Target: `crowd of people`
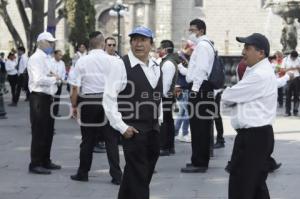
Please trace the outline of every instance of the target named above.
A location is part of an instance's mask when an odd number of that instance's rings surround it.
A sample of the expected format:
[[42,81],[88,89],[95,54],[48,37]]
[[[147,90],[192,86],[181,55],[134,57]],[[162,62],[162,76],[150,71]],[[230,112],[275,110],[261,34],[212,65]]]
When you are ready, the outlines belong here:
[[[237,68],[238,83],[230,87],[217,88],[210,82],[210,75],[213,71],[216,59],[216,50],[212,41],[206,34],[206,25],[203,20],[195,19],[190,22],[189,30],[190,35],[180,50],[176,51],[172,40],[162,40],[158,48],[154,49],[154,35],[151,29],[141,26],[135,27],[129,35],[130,51],[122,57],[116,50],[116,40],[112,37],[105,37],[99,30],[89,34],[89,44],[79,44],[70,68],[62,61],[63,51],[55,48],[55,39],[50,32],[42,32],[37,38],[37,50],[28,58],[25,53],[25,48],[21,47],[15,52],[10,52],[5,60],[2,52],[0,60],[1,67],[0,84],[1,93],[8,93],[5,83],[6,76],[11,88],[11,106],[17,107],[22,89],[25,93],[27,102],[29,99],[31,130],[32,135],[29,172],[35,174],[51,174],[52,170],[57,170],[63,168],[51,161],[51,149],[54,132],[55,118],[60,116],[59,111],[60,97],[63,85],[67,83],[72,109],[72,117],[78,120],[82,137],[80,146],[78,170],[70,178],[76,181],[88,181],[93,158],[93,152],[103,152],[107,154],[112,184],[120,185],[118,199],[149,199],[150,195],[149,187],[159,156],[168,156],[176,154],[175,140],[191,143],[191,160],[181,168],[181,173],[205,173],[209,168],[210,157],[213,156],[212,149],[225,147],[224,131],[221,114],[222,105],[233,110],[232,125],[237,132],[231,158],[225,170],[230,174],[228,195],[230,199],[239,199],[270,198],[266,182],[268,173],[282,166],[271,157],[274,147],[274,136],[272,124],[276,116],[277,101],[282,108],[285,93],[285,116],[298,115],[300,78],[299,79],[300,63],[299,55],[295,50],[285,57],[280,51],[271,56],[269,41],[263,34],[255,33],[247,37],[237,37],[237,42],[243,43],[242,59]],[[126,163],[124,169],[120,168],[119,145],[122,144]],[[217,131],[216,142],[213,135],[214,123]]]

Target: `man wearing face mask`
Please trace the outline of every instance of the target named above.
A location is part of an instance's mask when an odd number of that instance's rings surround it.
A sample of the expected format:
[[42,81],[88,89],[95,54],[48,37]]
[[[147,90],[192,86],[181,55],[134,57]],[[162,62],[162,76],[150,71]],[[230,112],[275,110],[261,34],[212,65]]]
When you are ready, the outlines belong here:
[[48,55],[52,54],[54,47],[54,42],[57,40],[48,32],[39,33],[37,40],[37,44],[38,48],[35,52],[29,59],[27,68],[29,77],[30,103],[30,108],[31,130],[32,134],[31,149],[31,162],[29,166],[29,172],[36,174],[51,174],[51,170],[60,169],[62,167],[51,162],[50,155],[54,131],[54,120],[51,116],[51,105],[53,101],[53,96],[57,90],[57,84],[61,82],[59,76],[51,72],[47,63]]
[[190,35],[189,40],[190,40],[197,44],[191,56],[186,77],[187,82],[192,84],[189,96],[189,102],[192,106],[189,106],[191,136],[192,138],[192,152],[191,163],[186,164],[186,167],[182,168],[180,172],[189,173],[206,172],[209,164],[210,154],[210,150],[211,132],[213,129],[213,118],[211,114],[214,109],[213,102],[214,104],[214,93],[212,85],[207,81],[213,66],[215,51],[209,39],[206,35],[206,26],[205,22],[199,19],[195,19],[190,22],[190,29],[189,27]]

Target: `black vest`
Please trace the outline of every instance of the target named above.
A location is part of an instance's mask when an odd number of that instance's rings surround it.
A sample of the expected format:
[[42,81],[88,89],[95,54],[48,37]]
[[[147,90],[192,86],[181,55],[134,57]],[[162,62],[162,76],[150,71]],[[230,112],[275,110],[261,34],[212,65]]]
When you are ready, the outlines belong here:
[[131,67],[131,64],[128,55],[127,55],[122,58],[125,65],[127,76],[127,84],[124,90],[119,93],[118,100],[118,104],[119,112],[121,112],[123,121],[127,124],[136,128],[143,131],[159,130],[158,120],[159,114],[159,108],[163,91],[162,82],[162,72],[160,75],[156,88],[153,89],[140,65],[136,65],[135,67]]

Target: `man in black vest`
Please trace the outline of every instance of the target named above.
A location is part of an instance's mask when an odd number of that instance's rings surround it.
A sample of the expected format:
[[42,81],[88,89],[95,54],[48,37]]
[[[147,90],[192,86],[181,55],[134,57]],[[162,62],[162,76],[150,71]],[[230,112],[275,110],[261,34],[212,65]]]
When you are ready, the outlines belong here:
[[119,192],[118,199],[149,199],[150,195],[149,191],[149,187],[156,163],[158,159],[160,147],[159,136],[159,122],[158,120],[160,112],[162,91],[162,82],[161,71],[159,65],[149,58],[149,53],[153,45],[153,33],[150,29],[140,26],[135,28],[130,35],[129,33],[131,49],[128,54],[123,57],[123,63],[120,59],[117,67],[113,67],[107,80],[103,100],[103,107],[112,127],[118,130],[123,136],[123,147],[126,164],[124,169],[124,173]]
[[171,154],[175,154],[174,141],[175,134],[175,130],[174,121],[172,113],[172,107],[175,101],[174,90],[178,75],[178,69],[176,59],[174,52],[174,43],[170,40],[163,40],[160,44],[160,57],[162,57],[162,60],[160,64],[163,76],[163,96],[162,100],[163,104],[163,122],[160,129],[161,131],[161,147],[160,156],[168,156]]

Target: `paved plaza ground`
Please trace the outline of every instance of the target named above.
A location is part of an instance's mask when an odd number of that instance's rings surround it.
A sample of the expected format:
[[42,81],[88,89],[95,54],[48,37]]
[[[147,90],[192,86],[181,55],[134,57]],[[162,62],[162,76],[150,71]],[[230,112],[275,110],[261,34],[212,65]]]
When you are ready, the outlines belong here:
[[[31,142],[29,115],[29,107],[28,102],[24,102],[24,97],[22,97],[18,107],[6,107],[7,115],[8,119],[0,120],[0,199],[117,199],[118,187],[110,183],[111,179],[108,172],[108,166],[107,159],[105,154],[94,154],[94,159],[89,182],[76,182],[70,180],[70,175],[75,173],[78,165],[80,134],[79,127],[74,120],[57,120],[55,125],[56,133],[54,137],[52,152],[52,157],[53,161],[62,165],[62,170],[56,171],[47,176],[28,174],[28,166],[30,155],[30,140]],[[176,142],[176,156],[161,157],[158,162],[156,170],[158,171],[154,176],[151,185],[151,199],[227,199],[228,175],[224,170],[231,153],[235,132],[230,126],[229,118],[224,116],[224,121],[226,145],[224,149],[215,150],[214,156],[211,160],[208,172],[203,174],[186,174],[180,173],[180,168],[186,164],[190,159],[191,149],[190,144]],[[277,161],[282,162],[283,166],[277,171],[269,175],[268,180],[268,184],[272,199],[299,199],[300,191],[300,160],[299,156],[300,152],[300,118],[294,117],[285,118],[281,116],[283,111],[278,109],[278,117],[274,125],[276,143],[273,155]],[[122,166],[124,166],[124,159],[122,151],[120,151]],[[5,95],[5,100],[6,106],[9,102],[9,96]],[[62,107],[61,113],[67,113],[66,107]]]

